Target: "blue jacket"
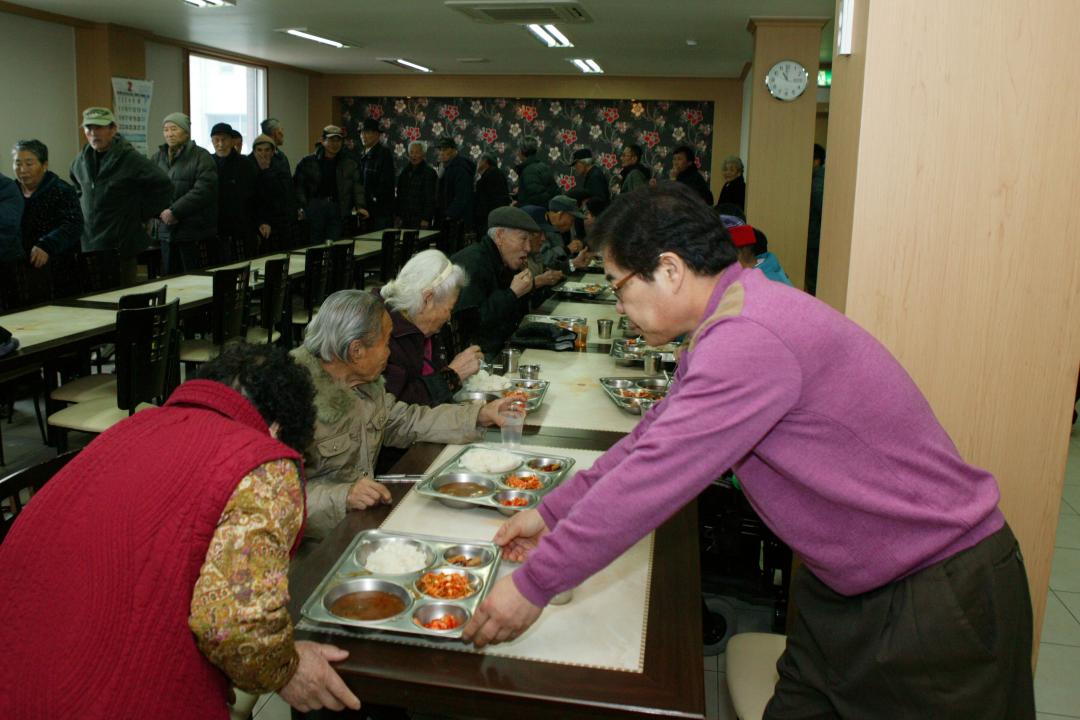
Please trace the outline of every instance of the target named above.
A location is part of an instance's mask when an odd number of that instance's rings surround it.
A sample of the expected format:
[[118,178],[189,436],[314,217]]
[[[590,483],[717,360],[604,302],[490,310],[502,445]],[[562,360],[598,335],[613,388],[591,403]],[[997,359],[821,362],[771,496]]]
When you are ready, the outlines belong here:
[[756,267],[760,270],[771,280],[791,286],[793,285],[780,264],[776,255],[770,252],[766,252],[757,256],[758,262]]

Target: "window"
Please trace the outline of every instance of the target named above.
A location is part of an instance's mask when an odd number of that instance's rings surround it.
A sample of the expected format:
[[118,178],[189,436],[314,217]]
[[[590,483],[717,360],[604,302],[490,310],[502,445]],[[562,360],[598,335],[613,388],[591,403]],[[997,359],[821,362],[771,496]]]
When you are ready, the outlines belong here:
[[189,91],[191,126],[191,136],[197,144],[213,152],[210,136],[210,131],[215,124],[222,122],[229,124],[243,135],[243,153],[250,153],[252,140],[259,134],[259,123],[267,117],[266,68],[189,54]]

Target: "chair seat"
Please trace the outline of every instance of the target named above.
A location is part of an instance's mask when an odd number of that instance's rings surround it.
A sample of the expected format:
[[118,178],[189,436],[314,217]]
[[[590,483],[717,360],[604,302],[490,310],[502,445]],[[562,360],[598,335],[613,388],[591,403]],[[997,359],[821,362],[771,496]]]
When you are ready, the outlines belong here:
[[726,647],[726,669],[727,681],[736,715],[739,720],[761,720],[765,709],[774,692],[779,677],[775,666],[786,646],[786,636],[766,633],[742,633],[730,637]]
[[53,400],[68,403],[77,403],[106,398],[113,398],[115,403],[117,383],[116,375],[109,373],[99,373],[78,378],[68,382],[53,391],[49,396]]
[[[49,416],[47,421],[49,425],[67,429],[91,433],[99,433],[103,432],[113,425],[129,416],[128,411],[119,409],[114,398],[103,398],[74,404]],[[155,406],[148,403],[142,403],[136,409],[136,413]]]
[[220,352],[220,348],[209,339],[204,338],[202,339],[185,339],[181,343],[179,358],[182,363],[205,363],[216,357]]
[[[306,310],[295,310],[292,316],[292,324],[297,325],[307,325],[310,321]],[[313,311],[312,320],[318,311],[318,307]]]
[[[267,329],[260,327],[253,327],[248,330],[246,337],[246,341],[250,344],[267,344]],[[281,336],[280,332],[274,330],[270,336],[270,343],[277,342]]]

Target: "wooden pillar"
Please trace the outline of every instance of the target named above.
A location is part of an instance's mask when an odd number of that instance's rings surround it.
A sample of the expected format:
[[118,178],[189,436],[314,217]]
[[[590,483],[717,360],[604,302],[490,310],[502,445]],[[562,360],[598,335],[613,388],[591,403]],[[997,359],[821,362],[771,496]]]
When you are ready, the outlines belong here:
[[[76,67],[76,92],[79,111],[92,106],[113,107],[111,77],[146,79],[145,56],[145,42],[142,34],[130,29],[108,24],[95,24],[75,29]],[[75,117],[73,124],[78,124],[81,120]],[[80,129],[80,138],[85,142]]]
[[[816,82],[822,31],[827,18],[751,18],[747,28],[754,36],[754,52],[751,76],[749,147],[746,163],[747,185],[747,221],[763,230],[769,238],[769,250],[775,253],[795,286],[803,288],[804,280],[813,150],[817,103]],[[806,90],[794,101],[786,101],[771,97],[764,78],[771,67],[781,60],[795,60],[810,73]]]
[[995,474],[1002,492],[1001,507],[1021,542],[1031,586],[1038,642],[1049,580],[1080,357],[1080,201],[1080,147],[1076,142],[1080,96],[1061,83],[1061,69],[1075,65],[1074,29],[1080,26],[1080,4],[1072,0],[914,0],[910,2],[856,0],[853,55],[834,57],[818,294],[884,342],[913,376],[965,459]]

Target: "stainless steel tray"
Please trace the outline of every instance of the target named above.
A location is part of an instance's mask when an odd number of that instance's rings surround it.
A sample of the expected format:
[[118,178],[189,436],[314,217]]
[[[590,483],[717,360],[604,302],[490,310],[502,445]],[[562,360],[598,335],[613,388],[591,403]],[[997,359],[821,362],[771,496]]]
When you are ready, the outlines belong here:
[[588,324],[587,318],[580,316],[544,315],[529,314],[523,318],[523,322],[531,322],[550,323],[557,324],[565,329],[572,329],[574,324]]
[[499,391],[481,391],[462,389],[453,395],[453,401],[461,403],[476,402],[485,403],[505,396],[509,393],[517,391],[527,394],[526,405],[526,413],[533,412],[541,406],[546,396],[550,381],[518,378],[510,378],[510,387]]
[[[306,618],[318,623],[355,629],[392,632],[419,635],[431,638],[460,638],[464,625],[486,595],[496,576],[501,557],[499,548],[492,543],[369,529],[358,534],[304,604],[300,613]],[[405,609],[397,615],[382,620],[360,621],[332,614],[327,606],[343,593],[365,589],[382,589],[397,595],[407,602]],[[396,542],[413,544],[424,550],[430,561],[426,569],[403,575],[377,574],[367,570],[363,561],[378,544]],[[418,591],[417,582],[426,572],[465,571],[476,591],[466,598],[455,600],[433,598]],[[448,615],[455,617],[459,624],[451,630],[427,629],[413,620],[420,617],[425,622]],[[472,567],[460,567],[451,564],[445,559],[459,554],[482,559],[484,564]]]
[[595,299],[605,296],[608,292],[608,287],[602,284],[588,284],[572,281],[568,281],[554,287],[554,292],[572,296],[585,297]]
[[660,352],[662,363],[672,363],[676,360],[674,353],[678,346],[675,342],[658,347],[648,346],[644,341],[626,338],[612,339],[610,354],[615,360],[616,365],[627,367],[644,365],[644,354],[651,351]]
[[[462,509],[477,507],[494,508],[507,515],[535,507],[541,498],[561,483],[575,463],[573,458],[524,451],[501,446],[471,445],[465,447],[414,487],[414,492],[436,499],[451,507]],[[473,449],[498,450],[517,456],[520,460],[515,467],[496,473],[485,473],[473,471],[461,463],[462,456]],[[466,497],[449,495],[439,490],[442,486],[462,483],[471,483],[482,487],[483,493]],[[540,479],[542,487],[529,490],[517,488],[507,480],[526,473]],[[558,470],[546,471],[530,466],[532,461],[545,461],[534,464],[559,463]],[[507,500],[525,501],[523,505],[507,506],[500,503]]]
[[[670,382],[664,378],[620,377],[601,377],[600,383],[606,394],[619,407],[630,414],[640,414],[665,397],[670,386]],[[643,397],[626,397],[620,391],[636,393],[651,393]]]

